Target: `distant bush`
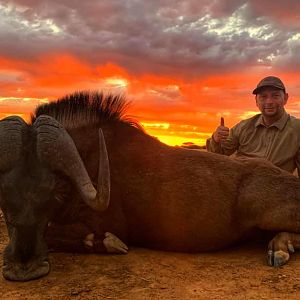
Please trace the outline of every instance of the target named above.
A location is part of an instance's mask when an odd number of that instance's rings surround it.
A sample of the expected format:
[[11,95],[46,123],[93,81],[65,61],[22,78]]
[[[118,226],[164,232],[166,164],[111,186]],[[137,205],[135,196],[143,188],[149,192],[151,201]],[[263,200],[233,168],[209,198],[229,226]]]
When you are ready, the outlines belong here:
[[180,147],[182,148],[193,149],[201,150],[206,149],[206,147],[204,144],[203,146],[197,145],[191,142],[187,142],[183,143]]

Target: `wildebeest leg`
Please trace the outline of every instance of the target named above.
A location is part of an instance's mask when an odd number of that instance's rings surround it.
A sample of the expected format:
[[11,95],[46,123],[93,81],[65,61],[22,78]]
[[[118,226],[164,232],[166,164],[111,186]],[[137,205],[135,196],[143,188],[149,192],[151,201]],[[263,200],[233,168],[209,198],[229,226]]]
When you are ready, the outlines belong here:
[[59,224],[55,223],[48,227],[46,238],[47,244],[50,250],[61,252],[77,252],[82,253],[86,252],[93,253],[121,253],[126,254],[128,250],[127,246],[119,239],[111,233],[107,232],[103,235],[100,236],[93,233],[91,233],[90,229],[84,224],[80,223],[66,224]]
[[283,202],[283,200],[279,198],[275,198],[272,204],[261,201],[252,201],[252,205],[244,207],[243,216],[244,216],[243,221],[247,220],[255,226],[262,230],[266,230],[272,232],[279,232],[271,241],[268,248],[268,264],[274,266],[280,266],[286,263],[289,259],[290,255],[293,251],[293,249],[300,248],[300,213],[298,200],[294,200]]
[[[87,252],[89,248],[84,243],[85,239],[90,232],[89,228],[82,223],[62,224],[52,223],[48,228],[47,232],[46,237],[47,244],[50,250],[61,252]],[[104,248],[103,251],[104,253]]]
[[268,265],[278,267],[286,263],[289,259],[289,253],[294,253],[295,249],[300,249],[300,234],[284,232],[281,232],[276,235],[270,242],[268,246]]

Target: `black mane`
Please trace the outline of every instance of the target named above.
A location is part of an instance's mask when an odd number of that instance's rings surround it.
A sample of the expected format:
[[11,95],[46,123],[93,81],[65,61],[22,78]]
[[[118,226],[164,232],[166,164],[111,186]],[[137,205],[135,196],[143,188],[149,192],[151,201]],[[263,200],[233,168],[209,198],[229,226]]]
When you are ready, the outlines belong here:
[[132,119],[125,114],[130,104],[123,95],[104,94],[103,92],[78,91],[72,94],[67,95],[57,100],[57,101],[41,105],[36,108],[34,113],[31,117],[31,123],[33,123],[37,117],[43,114],[49,115],[53,117],[66,128],[74,128],[91,124],[101,124],[109,122],[119,122],[126,123],[137,128],[142,129],[138,122]]

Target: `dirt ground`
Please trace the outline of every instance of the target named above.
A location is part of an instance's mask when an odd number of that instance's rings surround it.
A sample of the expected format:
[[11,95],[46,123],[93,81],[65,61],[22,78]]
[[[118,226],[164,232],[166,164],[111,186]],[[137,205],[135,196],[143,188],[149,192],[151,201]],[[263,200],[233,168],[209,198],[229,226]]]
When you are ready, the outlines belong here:
[[[187,254],[154,251],[146,249],[136,248],[131,249],[128,255],[87,255],[56,253],[50,253],[50,260],[52,268],[49,275],[41,279],[23,283],[5,281],[1,275],[0,284],[0,299],[138,299],[259,299],[300,299],[300,254],[294,254],[288,264],[280,268],[275,269],[267,266],[265,260],[266,244],[261,241],[253,241],[226,250],[213,253]],[[0,225],[0,253],[2,266],[2,253],[7,241],[6,229],[2,219]]]

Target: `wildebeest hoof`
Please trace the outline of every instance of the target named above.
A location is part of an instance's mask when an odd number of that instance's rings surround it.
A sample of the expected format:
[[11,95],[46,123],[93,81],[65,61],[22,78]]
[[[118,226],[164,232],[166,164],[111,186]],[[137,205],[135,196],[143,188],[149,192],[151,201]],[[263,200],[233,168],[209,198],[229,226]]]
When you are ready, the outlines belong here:
[[289,253],[281,250],[275,251],[269,250],[268,253],[268,263],[270,266],[279,267],[283,265],[288,262],[290,256]]
[[284,265],[289,259],[289,253],[285,252],[281,250],[277,251],[275,251],[274,256],[274,267],[278,267]]
[[281,232],[276,235],[269,243],[268,248],[268,265],[276,267],[279,267],[287,263],[290,257],[290,253],[294,253],[295,252],[293,244],[292,235],[289,233],[285,232]]
[[106,232],[105,234],[105,238],[103,241],[103,243],[108,253],[121,254],[126,254],[128,253],[128,249],[127,245],[123,243],[120,239],[113,234],[109,232]]
[[88,248],[93,248],[94,244],[94,237],[95,237],[94,233],[91,233],[87,235],[84,240],[84,245]]

